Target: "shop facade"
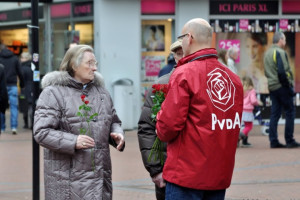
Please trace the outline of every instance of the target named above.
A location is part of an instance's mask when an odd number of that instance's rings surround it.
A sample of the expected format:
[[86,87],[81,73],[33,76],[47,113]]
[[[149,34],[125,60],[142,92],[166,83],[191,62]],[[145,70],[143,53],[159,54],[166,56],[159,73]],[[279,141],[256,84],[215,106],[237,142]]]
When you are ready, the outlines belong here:
[[[250,52],[249,47],[245,42],[250,33],[266,33],[265,41],[268,45],[273,32],[280,29],[291,35],[286,39],[293,38],[294,50],[291,51],[296,79],[296,91],[300,92],[297,63],[298,55],[298,28],[300,16],[296,6],[291,5],[293,1],[274,0],[264,1],[255,1],[197,0],[99,0],[90,1],[76,0],[70,1],[54,0],[50,3],[40,3],[40,36],[39,40],[40,48],[40,69],[42,75],[49,71],[57,70],[64,54],[70,43],[88,44],[94,47],[96,56],[99,62],[98,70],[105,79],[106,88],[114,96],[114,83],[121,79],[128,79],[132,81],[133,93],[130,101],[133,101],[132,106],[126,111],[133,110],[134,126],[136,127],[147,88],[157,80],[158,70],[165,65],[170,45],[180,33],[183,26],[188,20],[198,17],[208,20],[214,28],[214,45],[217,49],[228,48],[232,45],[239,45],[242,52],[239,64],[241,69],[240,74],[249,73],[249,69],[241,62],[250,63],[251,56],[244,52]],[[26,32],[27,26],[30,22],[29,11],[24,11],[29,17],[6,22],[3,13],[8,12],[6,7],[1,11],[0,5],[0,39],[8,33],[16,32],[21,33],[21,29]],[[156,37],[161,38],[162,44],[156,48],[148,46],[147,41],[154,26],[156,30]],[[12,10],[30,10],[30,3],[21,3],[22,8],[8,8]],[[26,33],[23,33],[22,45],[28,48],[29,38],[25,38]],[[12,43],[5,39],[4,43],[8,45]],[[268,92],[262,91],[262,95]],[[13,36],[17,38],[22,36]]]
[[[71,1],[57,2],[48,0],[49,3],[40,3],[38,8],[39,16],[39,53],[40,51],[39,61],[41,76],[50,71],[58,70],[61,61],[65,52],[71,43],[94,45],[93,39],[94,31],[93,27],[94,21],[94,14],[93,1]],[[18,56],[24,51],[30,51],[31,44],[30,46],[31,39],[30,35],[31,13],[31,3],[0,3],[0,41],[4,44]]]

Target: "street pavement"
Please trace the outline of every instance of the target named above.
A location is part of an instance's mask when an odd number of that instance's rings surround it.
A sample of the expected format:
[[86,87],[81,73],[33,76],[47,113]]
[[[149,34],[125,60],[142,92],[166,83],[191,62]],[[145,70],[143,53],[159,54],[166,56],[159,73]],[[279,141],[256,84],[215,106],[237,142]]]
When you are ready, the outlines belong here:
[[[261,134],[260,131],[261,127],[257,125],[250,134],[249,141],[254,146],[250,148],[237,148],[236,161],[231,187],[226,191],[226,200],[300,200],[300,148],[296,149],[269,149],[268,137]],[[12,135],[10,128],[0,135],[0,200],[23,200],[32,199],[32,135],[31,130],[20,128],[17,135]],[[155,200],[154,187],[149,176],[142,163],[141,156],[139,150],[136,130],[126,131],[126,148],[124,152],[119,152],[111,147],[112,166],[113,196],[113,200]],[[40,165],[40,174],[41,178],[40,191],[40,199],[44,199],[43,178],[43,149],[41,146],[40,151],[41,162]],[[300,125],[295,125],[295,136],[296,140],[300,141]],[[284,128],[281,124],[279,127],[279,139],[284,144],[284,137],[283,132]],[[23,126],[20,119],[19,127]]]

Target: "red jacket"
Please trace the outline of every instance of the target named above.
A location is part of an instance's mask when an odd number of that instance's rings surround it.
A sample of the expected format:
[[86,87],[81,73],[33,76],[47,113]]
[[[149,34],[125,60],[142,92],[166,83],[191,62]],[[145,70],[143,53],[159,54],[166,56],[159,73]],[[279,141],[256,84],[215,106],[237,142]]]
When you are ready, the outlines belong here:
[[165,100],[162,105],[161,109],[157,116],[156,128],[158,137],[163,141],[168,142],[167,149],[167,159],[163,171],[163,178],[169,182],[185,187],[204,190],[216,190],[228,188],[230,186],[234,165],[238,137],[240,129],[241,119],[241,115],[243,107],[243,88],[239,77],[226,67],[217,61],[216,50],[212,48],[200,50],[180,60],[176,69],[171,76],[169,83],[169,90]]

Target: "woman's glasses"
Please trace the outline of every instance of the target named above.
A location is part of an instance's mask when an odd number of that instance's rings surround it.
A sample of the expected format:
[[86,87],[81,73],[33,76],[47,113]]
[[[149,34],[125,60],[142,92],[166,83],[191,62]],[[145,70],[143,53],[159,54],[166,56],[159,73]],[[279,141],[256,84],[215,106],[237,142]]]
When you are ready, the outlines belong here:
[[88,61],[87,63],[89,66],[89,68],[96,67],[97,67],[98,62],[93,60]]

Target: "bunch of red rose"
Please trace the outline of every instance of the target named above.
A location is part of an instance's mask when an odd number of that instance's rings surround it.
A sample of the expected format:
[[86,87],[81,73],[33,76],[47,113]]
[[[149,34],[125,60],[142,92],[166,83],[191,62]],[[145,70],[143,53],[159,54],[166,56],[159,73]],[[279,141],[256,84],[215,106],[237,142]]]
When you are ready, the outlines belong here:
[[[156,121],[156,117],[158,112],[160,111],[161,107],[162,104],[165,99],[166,95],[168,91],[168,84],[155,84],[151,87],[153,88],[152,92],[154,95],[152,100],[153,104],[152,108],[151,109],[151,117],[153,121]],[[163,143],[157,136],[151,150],[151,151],[148,157],[148,161],[150,162],[152,157],[154,156],[154,160],[155,162],[158,158],[159,159],[162,166],[164,163],[163,144]]]
[[161,107],[161,105],[165,99],[166,95],[168,91],[168,84],[155,84],[151,87],[153,88],[152,92],[154,95],[152,101],[153,101],[153,105],[151,109],[152,112],[151,115],[152,120],[156,120],[156,116],[159,111],[160,111]]

